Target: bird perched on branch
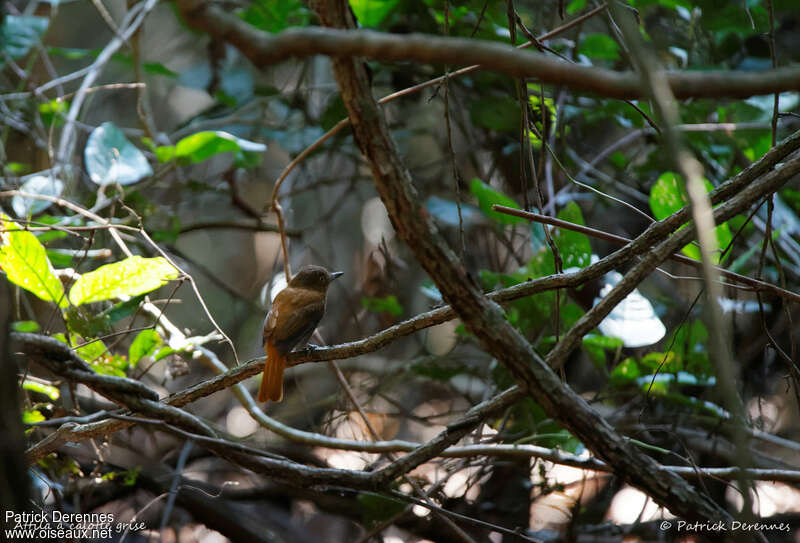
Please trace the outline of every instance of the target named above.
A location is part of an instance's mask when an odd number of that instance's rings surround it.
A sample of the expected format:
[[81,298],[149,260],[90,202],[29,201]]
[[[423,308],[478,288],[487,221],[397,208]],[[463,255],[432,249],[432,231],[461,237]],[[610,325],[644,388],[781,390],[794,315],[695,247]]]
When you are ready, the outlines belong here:
[[313,333],[324,314],[327,290],[330,283],[344,272],[330,272],[323,267],[314,265],[303,266],[292,278],[285,289],[278,293],[265,320],[263,328],[263,344],[267,356],[258,398],[259,402],[271,401],[280,402],[283,396],[283,375],[286,365],[287,355],[297,346],[305,346]]

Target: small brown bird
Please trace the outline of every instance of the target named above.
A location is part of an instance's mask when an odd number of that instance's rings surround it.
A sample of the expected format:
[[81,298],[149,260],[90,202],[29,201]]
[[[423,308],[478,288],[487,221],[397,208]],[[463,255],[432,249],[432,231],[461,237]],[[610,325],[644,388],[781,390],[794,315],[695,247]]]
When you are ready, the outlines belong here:
[[303,267],[292,278],[285,289],[278,293],[265,320],[263,328],[263,344],[267,356],[258,398],[259,402],[271,401],[280,402],[283,396],[283,375],[286,365],[287,355],[297,346],[305,346],[313,333],[324,314],[327,289],[330,283],[344,272],[330,272],[321,266],[309,265]]

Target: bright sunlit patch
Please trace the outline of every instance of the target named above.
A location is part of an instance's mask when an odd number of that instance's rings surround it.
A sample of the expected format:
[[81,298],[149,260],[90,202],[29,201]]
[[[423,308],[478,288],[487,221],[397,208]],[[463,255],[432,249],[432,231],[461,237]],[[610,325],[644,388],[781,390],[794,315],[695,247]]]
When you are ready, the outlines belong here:
[[229,432],[236,437],[245,437],[255,432],[258,428],[258,424],[242,406],[236,406],[228,412],[226,419],[226,427]]
[[376,197],[366,201],[362,209],[361,220],[362,233],[371,244],[376,246],[380,244],[382,239],[389,241],[394,237],[395,233],[388,216],[388,214],[380,198]]
[[[638,289],[633,289],[608,315],[598,326],[603,335],[622,339],[625,346],[633,348],[654,344],[662,339],[666,332],[666,328],[656,314],[651,303],[639,293]],[[605,275],[605,283],[600,292],[599,297],[594,300],[595,305],[615,287],[623,277],[618,272],[612,271]]]
[[428,508],[421,505],[413,505],[412,510],[413,514],[418,517],[424,517],[430,515],[431,511]]
[[615,495],[608,510],[607,519],[616,524],[631,524],[637,521],[645,522],[656,519],[663,518],[663,510],[645,494],[632,487],[626,486]]
[[455,347],[458,337],[455,331],[460,322],[459,320],[452,320],[429,328],[425,337],[425,347],[432,355],[443,356],[450,352]]
[[363,470],[368,464],[364,454],[353,452],[337,451],[329,454],[325,459],[330,467],[339,469],[354,470]]
[[[800,511],[800,491],[784,483],[765,481],[754,481],[755,493],[751,492],[754,514],[763,519],[777,514],[796,513]],[[743,507],[743,500],[741,494],[734,483],[726,488],[726,499],[739,510]]]
[[281,271],[275,274],[269,287],[269,296],[270,302],[274,300],[278,293],[282,291],[287,285],[285,273]]

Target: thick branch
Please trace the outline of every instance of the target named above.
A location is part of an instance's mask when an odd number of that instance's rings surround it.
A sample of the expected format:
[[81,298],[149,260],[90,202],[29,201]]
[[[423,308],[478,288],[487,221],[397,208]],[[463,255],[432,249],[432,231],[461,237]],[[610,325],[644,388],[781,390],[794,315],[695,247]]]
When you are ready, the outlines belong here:
[[[189,23],[233,44],[258,66],[263,67],[293,57],[305,57],[318,54],[343,57],[358,56],[387,61],[414,61],[433,64],[459,66],[478,64],[492,70],[519,77],[534,77],[542,81],[611,98],[634,99],[644,96],[638,76],[631,72],[622,72],[568,63],[536,52],[516,49],[508,45],[474,39],[450,38],[418,34],[394,35],[365,30],[347,30],[314,27],[294,28],[272,35],[259,30],[205,0],[179,0],[178,5]],[[726,97],[742,98],[800,88],[800,67],[796,66],[755,72],[691,71],[666,73],[666,77],[676,98]]]

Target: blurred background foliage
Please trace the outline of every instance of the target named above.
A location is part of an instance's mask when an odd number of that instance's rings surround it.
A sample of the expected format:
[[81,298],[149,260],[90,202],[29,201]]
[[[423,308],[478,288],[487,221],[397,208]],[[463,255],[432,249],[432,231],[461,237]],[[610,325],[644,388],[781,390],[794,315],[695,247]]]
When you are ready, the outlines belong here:
[[[235,49],[188,27],[170,2],[157,3],[141,27],[98,68],[108,44],[140,3],[63,1],[8,3],[0,37],[0,151],[3,189],[64,198],[117,225],[141,226],[180,269],[193,277],[209,311],[205,312],[186,280],[153,289],[179,275],[172,270],[145,290],[119,286],[119,270],[101,279],[112,295],[69,304],[12,277],[12,256],[1,264],[15,287],[11,312],[14,330],[58,335],[73,346],[97,339],[78,352],[97,372],[134,377],[164,393],[178,391],[212,374],[192,359],[190,345],[212,348],[229,367],[235,363],[230,347],[212,340],[210,314],[235,345],[241,361],[260,355],[260,328],[271,299],[283,286],[282,260],[270,200],[275,181],[289,161],[347,116],[326,58],[314,57],[257,70]],[[482,70],[448,80],[384,105],[389,125],[424,204],[466,265],[487,291],[584,266],[616,249],[611,243],[565,229],[549,228],[491,210],[493,204],[530,209],[628,238],[687,204],[686,189],[664,154],[648,102],[608,99]],[[588,336],[563,370],[564,378],[623,431],[649,443],[660,462],[690,457],[700,465],[727,465],[724,427],[727,415],[718,403],[699,296],[701,285],[688,265],[666,264]],[[346,274],[332,289],[320,334],[329,345],[359,339],[443,303],[440,295],[406,248],[397,241],[355,142],[346,127],[299,164],[280,189],[293,269],[312,262]],[[380,437],[424,441],[469,407],[514,384],[509,372],[488,357],[456,321],[400,339],[378,352],[339,363]],[[427,482],[446,477],[439,503],[504,526],[560,531],[601,521],[632,522],[645,506],[643,498],[618,504],[620,486],[605,476],[587,490],[576,477],[543,462],[440,458],[413,472]],[[666,69],[747,71],[800,61],[800,13],[796,1],[634,0],[642,34]],[[174,467],[182,444],[175,438],[138,428],[108,437],[108,441],[65,449],[34,467],[47,500],[64,500],[78,509],[137,510],[164,486],[153,466]],[[723,305],[732,321],[737,376],[753,427],[794,440],[800,426],[794,373],[796,307],[729,287]],[[384,32],[447,35],[519,45],[598,6],[596,2],[466,1],[448,5],[438,0],[350,0],[360,26]],[[739,100],[692,99],[679,103],[682,133],[691,152],[703,165],[709,191],[763,155],[772,145],[774,117],[778,140],[800,127],[800,92],[785,92],[775,113],[773,95]],[[326,541],[349,541],[398,510],[365,494],[348,507],[261,481],[195,446],[185,464],[185,476],[212,490],[234,480],[251,499],[230,498],[233,508],[268,504],[270,528],[288,541],[331,530]],[[720,266],[797,291],[800,278],[800,190],[795,182],[775,194],[770,218],[766,206],[717,226]],[[285,401],[267,406],[267,414],[295,427],[347,438],[370,438],[327,366],[308,363],[287,372]],[[294,445],[265,430],[226,392],[199,400],[191,410],[231,436],[300,460],[336,467],[363,468],[380,457]],[[544,355],[617,276],[571,290],[540,293],[507,304],[507,317]],[[21,242],[47,256],[35,274],[87,273],[125,258],[106,229],[72,236],[54,227]],[[543,53],[574,63],[626,71],[632,65],[614,22],[603,12],[542,42]],[[480,441],[535,444],[581,454],[584,447],[529,399],[482,427]],[[33,374],[22,382],[25,423],[108,407],[97,395]],[[305,2],[257,0],[226,3],[246,23],[271,34],[317,22]],[[0,201],[9,229],[27,225],[84,226],[97,223],[65,207],[9,193]],[[368,61],[376,98],[417,85],[460,67]],[[157,506],[144,514],[150,528],[183,540],[209,538],[198,508],[179,500],[180,513],[160,525]],[[191,341],[180,345],[139,309],[146,291]],[[762,497],[760,514],[798,511],[798,492],[785,484],[779,498]],[[431,535],[410,514],[383,536],[413,540]],[[141,235],[121,233],[135,254],[150,258],[161,256]],[[795,464],[783,450],[767,450],[767,467]],[[724,484],[709,483],[709,492],[721,499],[738,499]],[[87,67],[100,73],[89,92],[78,91]],[[43,430],[27,426],[30,441],[44,437]],[[698,247],[689,244],[682,253],[698,259]],[[770,8],[774,11],[774,48],[770,42]],[[76,91],[85,101],[73,108]]]

